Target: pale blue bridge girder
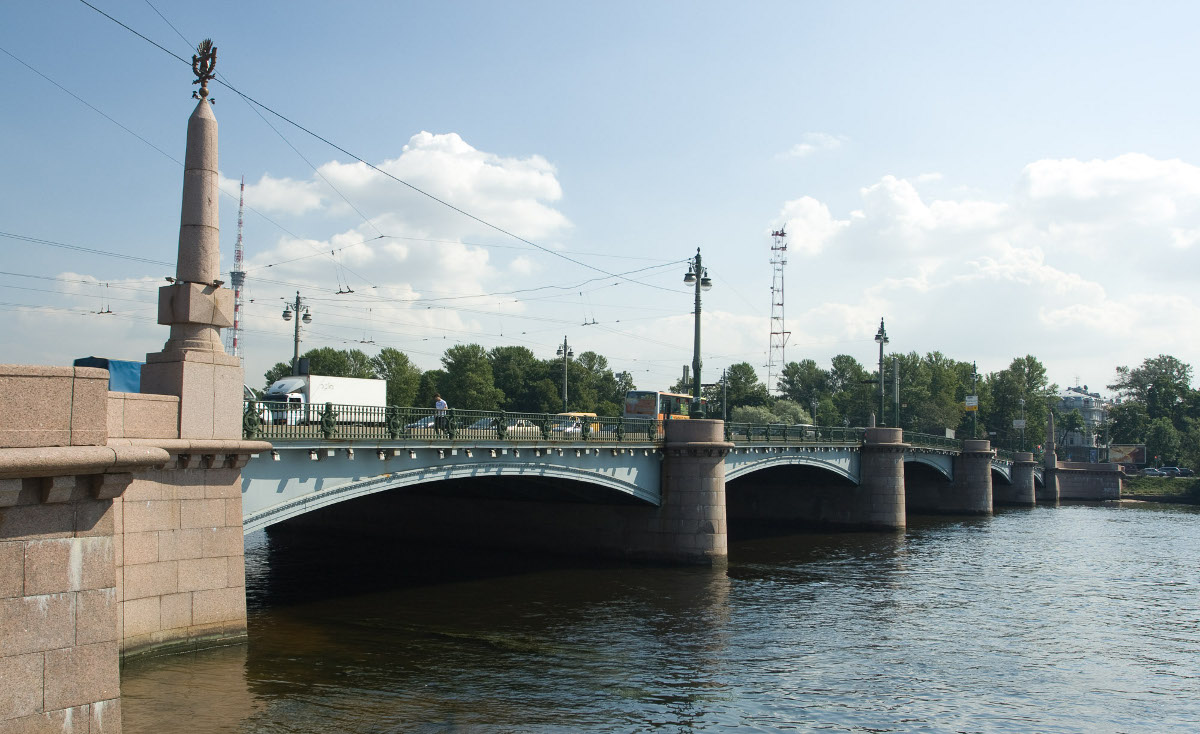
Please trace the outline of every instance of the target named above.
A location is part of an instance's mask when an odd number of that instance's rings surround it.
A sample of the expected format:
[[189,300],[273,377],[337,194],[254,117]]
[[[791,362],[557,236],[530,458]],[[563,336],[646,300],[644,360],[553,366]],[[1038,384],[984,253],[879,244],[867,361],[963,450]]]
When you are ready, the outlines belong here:
[[[605,502],[661,503],[661,464],[666,446],[660,440],[614,440],[597,431],[593,440],[561,436],[552,441],[507,441],[459,436],[454,439],[375,439],[271,438],[275,450],[252,459],[243,470],[243,528],[246,534],[319,508],[369,494],[457,479],[509,477],[562,480],[555,485],[566,499],[586,489],[588,498],[602,497]],[[726,457],[726,481],[776,466],[808,466],[825,470],[856,484],[860,483],[861,440],[844,434],[824,438],[800,434],[751,438],[735,435],[734,447]],[[904,461],[926,464],[951,481],[955,459],[962,449],[949,443],[932,448],[910,445]],[[1011,482],[1011,460],[994,458],[991,469],[1006,482]]]

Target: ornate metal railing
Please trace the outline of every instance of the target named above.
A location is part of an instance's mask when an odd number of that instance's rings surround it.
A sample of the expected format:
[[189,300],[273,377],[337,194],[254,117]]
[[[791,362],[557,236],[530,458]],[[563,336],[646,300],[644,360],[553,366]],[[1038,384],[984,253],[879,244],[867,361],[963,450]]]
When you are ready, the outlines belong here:
[[757,443],[786,443],[792,445],[854,445],[861,444],[865,429],[850,427],[833,427],[804,425],[725,423],[726,439],[736,444]]
[[361,406],[333,404],[314,405],[292,404],[268,401],[245,401],[243,415],[243,433],[245,437],[271,440],[304,439],[350,440],[355,439],[432,441],[495,441],[528,443],[593,441],[618,442],[660,442],[664,436],[660,421],[603,417],[572,417],[554,414],[477,411],[450,409],[440,416],[431,408]]
[[1011,462],[1015,460],[1015,452],[1007,449],[996,449],[995,454],[998,459]]
[[962,447],[961,440],[940,436],[933,434],[926,434],[909,431],[903,431],[903,442],[915,447],[941,449],[961,451]]
[[[520,443],[571,442],[588,441],[658,443],[664,439],[663,422],[654,420],[610,417],[575,417],[556,414],[478,411],[450,409],[440,416],[432,408],[362,406],[333,404],[307,405],[265,401],[245,401],[243,416],[243,436],[271,440],[405,440],[435,442],[494,441]],[[769,424],[725,423],[725,439],[736,444],[838,445],[846,446],[861,445],[866,429],[853,427]],[[916,447],[961,451],[961,441],[940,436],[904,431],[903,441]],[[997,452],[1002,458],[1011,459],[1010,452]]]

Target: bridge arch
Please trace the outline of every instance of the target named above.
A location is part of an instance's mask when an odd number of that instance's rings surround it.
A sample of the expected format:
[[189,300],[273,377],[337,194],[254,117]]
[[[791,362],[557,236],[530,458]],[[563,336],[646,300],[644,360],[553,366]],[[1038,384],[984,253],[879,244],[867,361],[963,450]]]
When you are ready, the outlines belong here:
[[1005,463],[997,463],[993,462],[991,465],[991,471],[993,475],[993,482],[995,482],[997,477],[1003,479],[1006,484],[1012,484],[1012,465]]
[[931,468],[949,481],[953,481],[953,456],[946,454],[926,452],[907,452],[904,460],[905,464],[920,464]]
[[858,462],[842,460],[828,460],[818,455],[794,453],[771,454],[761,458],[750,459],[743,461],[736,461],[736,457],[727,457],[726,482],[746,477],[760,471],[783,466],[802,466],[823,469],[851,482],[856,485],[860,483]]
[[394,490],[457,480],[500,478],[557,479],[598,487],[621,498],[649,506],[658,506],[661,500],[657,485],[649,488],[609,474],[568,465],[545,464],[525,465],[508,462],[476,462],[461,464],[417,467],[369,477],[349,478],[338,484],[323,483],[320,488],[245,514],[243,519],[244,533],[248,534],[286,520],[353,499]]

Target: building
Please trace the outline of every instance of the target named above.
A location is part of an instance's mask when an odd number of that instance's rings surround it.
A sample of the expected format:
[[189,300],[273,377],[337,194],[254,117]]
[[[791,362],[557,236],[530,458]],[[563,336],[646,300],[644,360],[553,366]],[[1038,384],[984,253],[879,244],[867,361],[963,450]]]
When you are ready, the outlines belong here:
[[1088,385],[1065,388],[1058,393],[1056,408],[1059,416],[1065,416],[1075,411],[1079,412],[1087,429],[1083,432],[1073,431],[1059,437],[1058,446],[1061,458],[1068,461],[1086,461],[1094,462],[1103,458],[1101,449],[1107,439],[1103,427],[1107,420],[1109,403],[1104,400],[1100,394],[1088,391]]

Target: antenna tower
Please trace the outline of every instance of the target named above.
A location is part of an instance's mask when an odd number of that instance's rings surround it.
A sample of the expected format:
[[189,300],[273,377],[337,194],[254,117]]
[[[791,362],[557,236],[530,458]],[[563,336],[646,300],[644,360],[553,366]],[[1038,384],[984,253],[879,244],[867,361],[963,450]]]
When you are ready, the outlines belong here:
[[770,345],[768,363],[768,391],[777,392],[776,383],[785,365],[785,346],[791,333],[785,329],[784,308],[784,267],[787,261],[786,257],[787,245],[785,228],[781,228],[772,232],[771,263],[773,270],[771,297]]
[[244,366],[244,357],[241,350],[240,338],[241,334],[241,314],[243,299],[243,286],[245,278],[244,266],[243,239],[244,181],[243,175],[240,186],[238,218],[237,223],[237,236],[235,248],[235,261],[234,266],[230,273],[230,278],[234,291],[234,306],[233,325],[227,334],[227,347],[229,354],[242,360]]

